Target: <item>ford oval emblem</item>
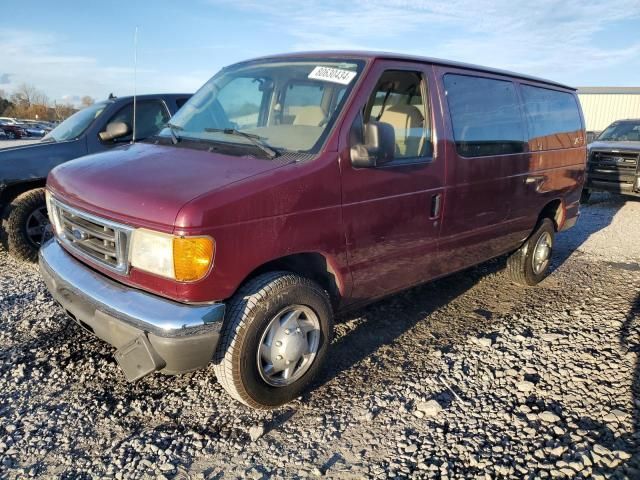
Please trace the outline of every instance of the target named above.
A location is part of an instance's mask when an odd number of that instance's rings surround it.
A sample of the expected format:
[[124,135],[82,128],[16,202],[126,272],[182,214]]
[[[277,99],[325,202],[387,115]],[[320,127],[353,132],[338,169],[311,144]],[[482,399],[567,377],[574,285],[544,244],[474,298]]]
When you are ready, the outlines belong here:
[[79,229],[75,228],[72,230],[72,234],[75,240],[80,241],[86,240],[89,236],[85,232]]

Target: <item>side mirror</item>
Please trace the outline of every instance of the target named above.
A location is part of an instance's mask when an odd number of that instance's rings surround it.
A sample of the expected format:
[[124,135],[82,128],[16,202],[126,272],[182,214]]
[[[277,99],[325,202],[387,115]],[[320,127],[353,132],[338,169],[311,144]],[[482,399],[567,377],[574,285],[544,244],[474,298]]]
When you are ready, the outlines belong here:
[[117,139],[125,136],[132,132],[128,124],[124,122],[112,122],[107,125],[105,131],[99,133],[100,140],[104,141],[108,141]]
[[[380,166],[393,160],[395,153],[395,132],[393,128],[390,124],[382,122],[371,121],[364,125],[363,135],[359,137],[364,139],[364,143],[358,143],[353,141],[353,137],[358,137],[359,135],[352,135],[352,146],[350,150],[351,162],[354,167],[361,168],[370,168]],[[354,129],[360,130],[355,124]]]

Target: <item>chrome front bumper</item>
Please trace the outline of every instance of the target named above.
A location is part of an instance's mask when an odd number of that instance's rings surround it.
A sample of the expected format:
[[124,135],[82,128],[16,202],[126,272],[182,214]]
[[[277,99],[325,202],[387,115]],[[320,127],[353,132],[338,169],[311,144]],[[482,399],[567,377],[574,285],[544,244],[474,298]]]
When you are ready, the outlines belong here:
[[71,318],[98,337],[117,348],[116,359],[131,382],[157,369],[165,373],[180,373],[204,367],[210,362],[218,342],[225,310],[225,304],[188,305],[168,300],[116,282],[103,275],[92,270],[66,252],[53,238],[42,246],[39,256],[40,270],[50,293]]

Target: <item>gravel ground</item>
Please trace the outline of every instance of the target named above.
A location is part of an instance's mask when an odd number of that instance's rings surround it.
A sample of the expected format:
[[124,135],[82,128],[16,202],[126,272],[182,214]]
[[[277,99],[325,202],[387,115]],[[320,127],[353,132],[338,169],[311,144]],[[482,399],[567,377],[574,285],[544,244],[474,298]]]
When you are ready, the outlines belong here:
[[578,227],[558,236],[552,275],[536,288],[518,288],[505,278],[503,258],[393,297],[348,316],[339,325],[324,374],[310,394],[275,412],[256,412],[231,401],[214,379],[213,368],[177,377],[154,375],[130,386],[117,368],[110,348],[67,321],[46,292],[35,268],[17,263],[0,251],[0,478],[35,476],[61,478],[278,478],[326,476],[330,478],[397,477],[459,478],[640,477],[640,394],[638,358],[640,307],[640,202],[599,195],[584,209]]

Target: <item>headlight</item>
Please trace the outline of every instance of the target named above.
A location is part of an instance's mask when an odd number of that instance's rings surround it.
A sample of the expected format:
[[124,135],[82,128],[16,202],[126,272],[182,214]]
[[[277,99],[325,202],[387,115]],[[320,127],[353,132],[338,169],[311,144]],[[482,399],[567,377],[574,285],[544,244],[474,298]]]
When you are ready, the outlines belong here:
[[133,232],[131,248],[131,265],[136,268],[165,277],[181,281],[189,282],[199,280],[207,274],[213,261],[215,250],[215,243],[211,237],[179,237],[172,235],[144,229],[138,229]]
[[55,207],[52,195],[50,193],[48,190],[45,190],[45,196],[48,216],[54,229],[55,233],[60,234],[62,230],[57,210]]

